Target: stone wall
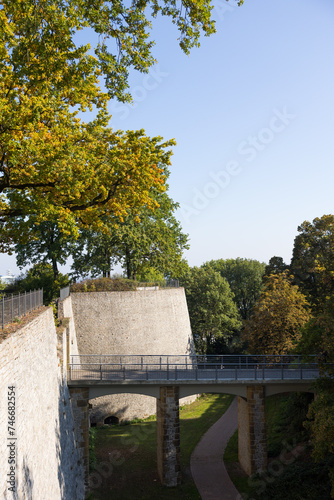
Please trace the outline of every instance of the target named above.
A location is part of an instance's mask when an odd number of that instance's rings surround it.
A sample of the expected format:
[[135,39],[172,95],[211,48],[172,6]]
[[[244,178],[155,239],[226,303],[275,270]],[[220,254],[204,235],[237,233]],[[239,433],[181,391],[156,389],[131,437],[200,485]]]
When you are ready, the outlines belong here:
[[[57,355],[57,346],[59,353],[66,342],[60,334],[58,347],[55,327],[52,308],[49,308],[25,326],[0,343],[0,497],[6,499],[17,499],[84,500],[84,469],[80,463],[74,437],[74,424],[68,390],[62,376],[62,368],[66,363],[66,358],[63,364]],[[15,455],[16,494],[8,490],[7,476],[9,466],[8,461],[7,396],[8,386],[15,386],[16,400],[16,420],[15,425],[17,437],[15,441]]]
[[238,399],[238,455],[240,464],[246,473],[250,476],[253,474],[263,472],[267,466],[267,453],[264,400],[265,399],[264,390],[264,386],[260,385],[247,386],[247,400],[240,397]]
[[[96,292],[74,293],[64,300],[63,314],[71,318],[70,323],[77,339],[77,346],[80,354],[116,354],[157,355],[194,354],[195,352],[184,288],[161,289],[114,292]],[[119,395],[101,397],[90,401],[92,405],[90,416],[92,423],[103,423],[106,418],[111,416],[116,417],[121,421],[137,418],[144,418],[156,412],[156,399],[151,397],[133,394],[117,394]],[[180,400],[181,405],[185,404],[194,400],[196,395]]]

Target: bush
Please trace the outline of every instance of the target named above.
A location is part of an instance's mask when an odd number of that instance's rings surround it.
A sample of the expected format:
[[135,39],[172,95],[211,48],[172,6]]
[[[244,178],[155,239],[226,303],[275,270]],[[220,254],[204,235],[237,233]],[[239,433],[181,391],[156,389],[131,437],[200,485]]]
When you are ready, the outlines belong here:
[[72,284],[70,289],[71,293],[86,292],[91,292],[114,291],[132,291],[136,290],[137,282],[135,281],[124,278],[118,278],[114,279],[110,278],[99,278],[97,279],[88,279],[81,282]]

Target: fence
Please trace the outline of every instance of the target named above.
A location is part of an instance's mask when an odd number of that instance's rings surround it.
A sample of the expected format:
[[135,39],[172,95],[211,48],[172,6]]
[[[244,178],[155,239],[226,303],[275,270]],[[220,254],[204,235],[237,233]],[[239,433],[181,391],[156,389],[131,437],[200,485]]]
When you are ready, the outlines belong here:
[[60,300],[63,300],[70,295],[70,286],[67,286],[67,287],[60,289]]
[[0,321],[3,330],[5,325],[14,321],[14,320],[43,305],[43,288],[38,290],[31,291],[20,294],[14,296],[8,297],[3,296],[1,300],[0,315]]
[[298,356],[252,356],[222,355],[212,356],[190,355],[164,355],[160,356],[156,355],[98,355],[72,355],[70,360],[68,380],[106,380],[111,382],[124,381],[184,381],[207,381],[212,380],[217,382],[254,381],[315,380],[319,375],[319,369],[316,356],[309,356],[306,360]]
[[[179,286],[179,281],[177,280],[166,280],[162,281],[142,282],[137,282],[137,289],[142,290],[156,288],[156,289],[163,288],[178,288]],[[63,300],[70,295],[70,285],[66,287],[61,289],[60,290],[60,300]]]

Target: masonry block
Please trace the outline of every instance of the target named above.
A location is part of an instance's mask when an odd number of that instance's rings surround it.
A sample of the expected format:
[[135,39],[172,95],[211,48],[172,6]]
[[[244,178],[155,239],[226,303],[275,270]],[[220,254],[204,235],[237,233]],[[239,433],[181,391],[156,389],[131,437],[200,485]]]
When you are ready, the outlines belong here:
[[265,419],[264,394],[264,386],[258,385],[247,386],[247,399],[238,396],[238,450],[239,462],[242,467],[249,476],[253,474],[263,472],[267,466],[267,456],[266,433]]
[[180,441],[179,418],[179,387],[175,386],[160,387],[160,397],[157,401],[157,456],[158,474],[163,485],[173,487],[181,483],[180,460]]
[[85,470],[85,485],[88,486],[89,464],[89,392],[89,388],[74,387],[76,388],[69,388],[71,400],[73,414],[75,425],[75,433],[76,441],[79,453],[79,458]]

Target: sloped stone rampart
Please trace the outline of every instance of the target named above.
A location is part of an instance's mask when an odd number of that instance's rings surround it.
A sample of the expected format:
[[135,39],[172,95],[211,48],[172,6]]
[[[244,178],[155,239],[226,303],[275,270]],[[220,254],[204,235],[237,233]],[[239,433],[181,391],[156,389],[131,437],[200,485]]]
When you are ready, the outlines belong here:
[[[21,329],[12,334],[0,344],[0,498],[13,499],[84,500],[83,467],[80,463],[74,437],[74,422],[68,390],[63,380],[60,360],[57,355],[57,336],[55,328],[52,309],[49,308]],[[15,493],[8,489],[7,477],[9,465],[8,460],[8,413],[7,398],[8,386],[15,386],[15,428],[16,432],[15,449]]]
[[[121,292],[97,292],[73,293],[63,302],[68,301],[64,308],[64,314],[73,314],[74,321],[72,327],[75,331],[79,354],[104,354],[157,355],[194,354],[195,352],[184,288],[174,288],[172,289],[125,291]],[[154,398],[133,394],[119,394],[112,396],[106,396],[92,400],[91,421],[97,423],[103,423],[104,419],[110,416],[114,416],[121,420],[131,420],[135,418],[144,418],[156,412],[156,402]],[[193,401],[197,396],[181,399],[180,405]]]

